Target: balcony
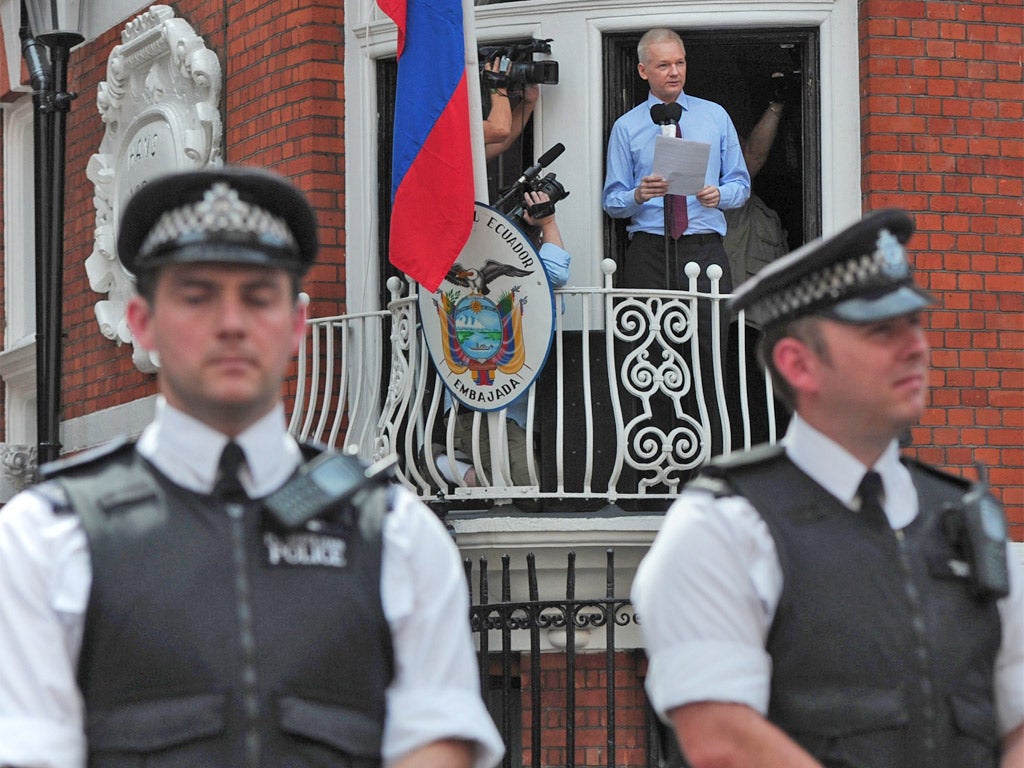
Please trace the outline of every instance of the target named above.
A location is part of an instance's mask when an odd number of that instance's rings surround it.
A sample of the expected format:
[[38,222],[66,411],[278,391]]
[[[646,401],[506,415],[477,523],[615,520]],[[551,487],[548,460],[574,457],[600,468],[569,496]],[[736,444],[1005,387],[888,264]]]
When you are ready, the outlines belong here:
[[[511,481],[504,411],[473,414],[471,442],[463,452],[456,449],[455,430],[459,405],[447,406],[444,389],[420,334],[416,287],[394,277],[388,283],[391,300],[383,311],[310,319],[310,332],[298,356],[297,389],[289,428],[295,436],[376,457],[396,456],[398,478],[426,502],[441,503],[446,511],[498,515],[520,510],[573,514],[612,511],[661,512],[700,466],[712,457],[777,439],[783,417],[772,405],[771,384],[753,362],[753,336],[757,334],[740,320],[730,326],[718,284],[721,275],[712,267],[710,293],[697,292],[698,265],[688,264],[689,291],[613,289],[614,261],[603,261],[604,287],[568,287],[555,291],[555,334],[544,369],[526,393],[527,483]],[[693,340],[702,318],[710,318],[712,351],[703,364]]]

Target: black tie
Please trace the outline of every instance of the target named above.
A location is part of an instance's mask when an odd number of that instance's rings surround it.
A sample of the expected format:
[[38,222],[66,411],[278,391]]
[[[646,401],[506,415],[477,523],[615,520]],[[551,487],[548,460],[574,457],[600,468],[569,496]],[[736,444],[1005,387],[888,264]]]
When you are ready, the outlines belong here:
[[868,523],[880,529],[887,529],[889,525],[881,501],[883,487],[881,477],[876,471],[871,470],[866,472],[858,488],[857,494],[860,500],[860,512]]
[[245,464],[244,452],[236,442],[232,441],[225,446],[219,461],[217,476],[213,491],[214,495],[226,502],[240,502],[248,498],[239,478],[239,471]]

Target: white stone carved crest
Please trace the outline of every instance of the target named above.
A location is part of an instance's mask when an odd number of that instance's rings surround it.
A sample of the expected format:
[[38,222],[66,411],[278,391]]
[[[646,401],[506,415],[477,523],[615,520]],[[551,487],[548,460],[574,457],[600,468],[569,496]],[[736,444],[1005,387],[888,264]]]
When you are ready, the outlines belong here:
[[100,148],[88,161],[87,175],[94,185],[95,223],[94,250],[85,263],[91,289],[109,297],[96,303],[95,310],[101,333],[119,344],[133,342],[133,362],[143,372],[155,372],[159,362],[133,340],[125,319],[126,305],[134,290],[132,277],[122,266],[115,251],[120,212],[130,195],[151,179],[168,172],[221,165],[222,128],[218,105],[223,75],[216,55],[183,19],[176,18],[170,6],[155,5],[125,25],[121,43],[112,50],[107,63],[107,79],[98,86],[97,105],[106,129]]
[[9,501],[12,496],[21,491],[36,480],[36,471],[38,467],[37,446],[14,444],[0,443],[0,503]]

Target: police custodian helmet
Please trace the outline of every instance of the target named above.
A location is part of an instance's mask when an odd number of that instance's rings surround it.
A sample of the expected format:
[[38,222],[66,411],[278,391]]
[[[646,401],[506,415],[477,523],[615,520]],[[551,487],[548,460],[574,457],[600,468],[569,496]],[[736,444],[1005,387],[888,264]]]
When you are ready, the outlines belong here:
[[121,215],[117,254],[126,269],[136,275],[152,272],[171,263],[225,263],[278,268],[299,276],[305,275],[315,258],[318,244],[316,216],[302,193],[283,177],[263,169],[238,166],[225,166],[168,174],[149,181],[130,198]]
[[913,222],[905,211],[898,209],[883,209],[866,214],[862,219],[831,237],[813,241],[772,263],[736,289],[728,305],[735,313],[745,309],[749,319],[764,328],[809,315],[819,315],[850,323],[867,323],[916,312],[933,303],[935,298],[914,284],[904,247],[914,229]]

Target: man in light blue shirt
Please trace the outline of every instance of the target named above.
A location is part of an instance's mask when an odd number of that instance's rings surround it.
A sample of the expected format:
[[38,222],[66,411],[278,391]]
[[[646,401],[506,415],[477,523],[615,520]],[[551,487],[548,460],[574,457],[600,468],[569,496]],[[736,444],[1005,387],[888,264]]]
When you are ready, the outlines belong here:
[[[629,246],[618,272],[617,287],[684,290],[690,287],[683,268],[692,261],[701,267],[696,289],[704,294],[712,289],[707,270],[715,264],[723,271],[717,290],[724,294],[732,291],[731,271],[722,240],[727,228],[723,209],[740,208],[750,196],[750,181],[737,132],[724,108],[717,104],[685,94],[686,53],[683,41],[670,29],[653,29],[642,35],[638,45],[638,72],[651,85],[648,99],[619,118],[614,125],[609,140],[602,208],[613,218],[628,218]],[[651,107],[664,104],[678,104],[681,112],[678,121],[682,138],[711,144],[704,187],[695,195],[685,197],[686,225],[684,230],[666,233],[666,221],[685,201],[668,194],[668,180],[652,173],[655,142],[662,129],[653,119]],[[724,443],[713,378],[713,327],[710,301],[701,301],[698,306],[696,336],[713,453],[720,451]],[[668,434],[677,415],[670,409],[665,413],[662,401],[655,401],[653,420]],[[685,409],[693,415],[699,411],[691,390]],[[728,342],[728,324],[718,322],[724,349]],[[671,204],[666,217],[666,201]]]
[[[638,71],[651,87],[648,99],[619,118],[613,126],[608,147],[606,177],[603,193],[603,208],[612,218],[628,218],[629,245],[619,285],[640,288],[685,288],[682,266],[696,260],[704,270],[713,263],[723,267],[722,292],[731,291],[730,271],[721,240],[727,229],[723,209],[740,208],[750,196],[750,180],[736,131],[726,111],[720,105],[685,94],[686,56],[684,44],[676,33],[667,29],[648,30],[638,45]],[[663,176],[652,174],[655,141],[662,129],[651,119],[651,106],[675,102],[682,108],[679,124],[683,138],[712,145],[703,190],[685,200],[689,224],[682,236],[665,246],[664,205],[669,183]],[[666,286],[666,254],[670,261]],[[710,287],[705,279],[701,288]]]

